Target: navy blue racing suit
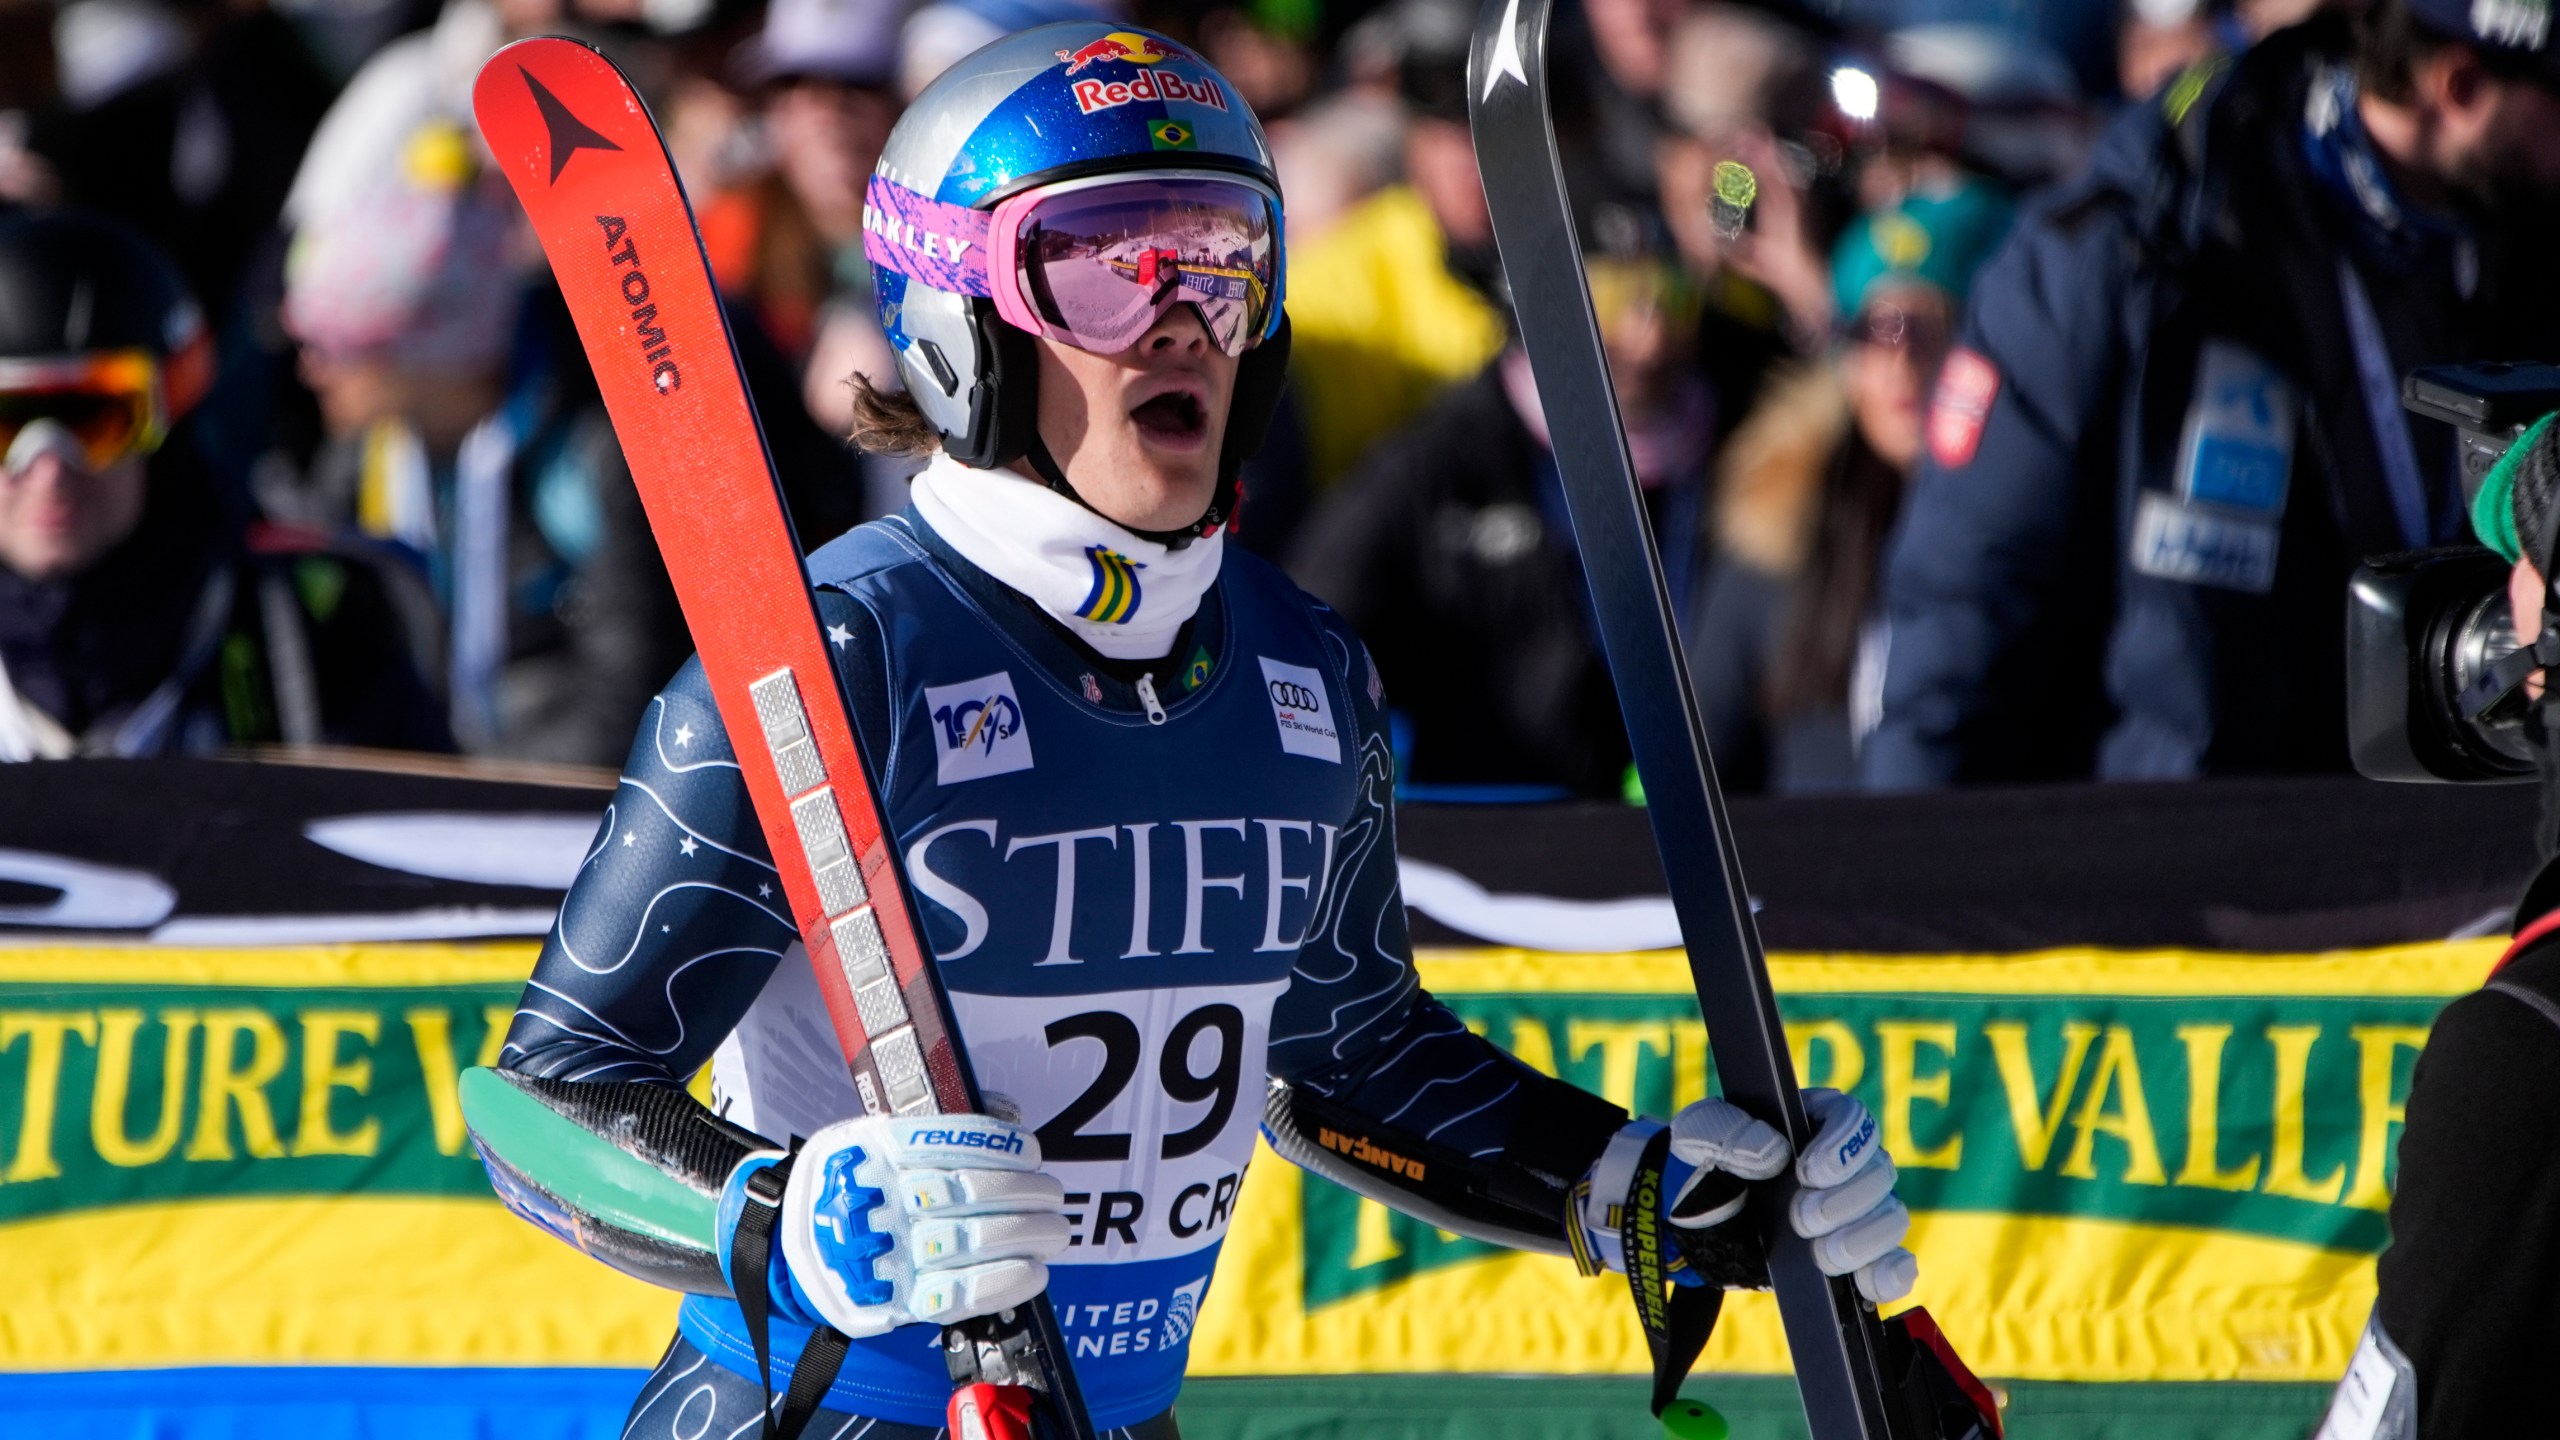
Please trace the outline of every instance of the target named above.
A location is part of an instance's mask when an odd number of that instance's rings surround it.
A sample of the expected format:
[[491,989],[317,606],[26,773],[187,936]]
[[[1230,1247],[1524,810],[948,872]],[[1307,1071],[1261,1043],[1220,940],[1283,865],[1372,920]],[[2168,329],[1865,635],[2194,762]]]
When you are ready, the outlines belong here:
[[2538,225],[2472,225],[2424,211],[2393,193],[2361,125],[2343,16],[2274,35],[2243,56],[2200,69],[2111,124],[2083,176],[2035,202],[1977,281],[1929,416],[1928,445],[1888,555],[1883,586],[1888,635],[1882,718],[1860,754],[1865,781],[1888,788],[2039,779],[2148,779],[2345,767],[2342,597],[2360,558],[2464,537],[2451,430],[2400,411],[2398,377],[2414,365],[2560,354],[2560,304]]
[[[1052,1266],[1050,1292],[1096,1424],[1166,1434],[1190,1334],[1261,1127],[1286,1157],[1452,1228],[1561,1253],[1567,1193],[1626,1117],[1612,1105],[1536,1073],[1473,1034],[1417,985],[1399,890],[1383,686],[1358,638],[1262,560],[1229,547],[1219,577],[1166,660],[1145,666],[1109,662],[952,550],[912,512],[858,529],[809,558],[819,607],[933,951],[990,1108],[1016,1110],[1068,1192],[1074,1243]],[[695,661],[650,705],[606,818],[542,952],[503,1051],[501,1076],[703,1190],[751,1143],[783,1143],[859,1110],[725,732]],[[696,1431],[685,1396],[727,1415],[759,1392],[747,1336],[713,1255],[602,1227],[484,1136],[492,1177],[511,1206],[612,1264],[689,1291],[679,1337],[633,1413],[634,1435]],[[856,1343],[810,1436],[937,1426],[948,1387],[930,1326]],[[776,1320],[776,1391],[810,1332]],[[709,1062],[716,1123],[678,1089]],[[1151,724],[1141,679],[1163,703]]]

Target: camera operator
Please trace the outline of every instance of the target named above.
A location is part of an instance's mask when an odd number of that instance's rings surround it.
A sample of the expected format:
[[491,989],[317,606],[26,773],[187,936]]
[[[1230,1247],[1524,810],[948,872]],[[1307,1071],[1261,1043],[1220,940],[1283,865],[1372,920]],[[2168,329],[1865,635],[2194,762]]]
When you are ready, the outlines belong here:
[[[2545,865],[2516,909],[2514,941],[2483,988],[2443,1010],[2415,1067],[2399,1149],[2399,1180],[2389,1211],[2391,1243],[2378,1262],[2378,1303],[2316,1440],[2447,1440],[2544,1432],[2551,1422],[2549,1357],[2560,1342],[2560,1227],[2548,1222],[2560,1209],[2560,858],[2560,690],[2537,671],[2523,681],[2544,799],[2538,838]],[[2512,565],[2507,589],[2518,643],[2532,648],[2560,609],[2547,576],[2560,568],[2560,426],[2548,415],[2515,443],[2483,482],[2470,516],[2479,538]],[[2560,665],[2560,645],[2545,645],[2532,658]]]
[[2343,680],[2335,601],[2358,556],[2430,546],[2461,528],[2450,433],[2399,414],[2396,379],[2407,367],[2560,349],[2548,214],[2560,184],[2560,60],[2546,0],[2379,0],[2353,21],[2326,14],[2189,75],[2112,124],[2085,175],[2034,205],[1976,282],[1959,345],[1941,371],[1925,456],[1888,559],[1883,591],[1890,631],[1881,722],[1860,753],[1868,783],[1896,787],[2042,778],[2169,779],[2211,774],[2345,768],[2337,715]]

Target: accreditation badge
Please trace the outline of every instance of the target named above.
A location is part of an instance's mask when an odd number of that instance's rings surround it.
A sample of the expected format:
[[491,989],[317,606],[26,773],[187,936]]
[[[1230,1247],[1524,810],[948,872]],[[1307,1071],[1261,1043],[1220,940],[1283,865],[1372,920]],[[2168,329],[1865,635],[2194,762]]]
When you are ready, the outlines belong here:
[[2170,492],[2145,491],[2135,514],[2129,562],[2138,573],[2173,581],[2261,594],[2273,589],[2283,514],[2287,500],[2299,402],[2292,384],[2256,353],[2230,340],[2213,339],[2201,346],[2195,381],[2180,440],[2174,487]]

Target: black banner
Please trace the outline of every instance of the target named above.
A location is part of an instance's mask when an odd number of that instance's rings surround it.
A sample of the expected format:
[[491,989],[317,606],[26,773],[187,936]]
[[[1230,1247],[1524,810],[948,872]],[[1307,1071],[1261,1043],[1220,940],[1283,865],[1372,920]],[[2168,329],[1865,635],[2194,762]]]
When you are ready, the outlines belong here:
[[[1736,801],[1732,815],[1770,949],[1878,953],[2007,953],[2066,945],[2284,951],[2366,946],[2495,931],[2533,868],[2531,787],[2402,786],[2332,778]],[[539,934],[611,793],[602,773],[543,783],[422,772],[249,762],[99,760],[0,766],[0,933],[68,932],[199,943]],[[1418,944],[1500,943],[1610,951],[1676,943],[1649,832],[1641,812],[1620,805],[1404,807],[1400,839]]]

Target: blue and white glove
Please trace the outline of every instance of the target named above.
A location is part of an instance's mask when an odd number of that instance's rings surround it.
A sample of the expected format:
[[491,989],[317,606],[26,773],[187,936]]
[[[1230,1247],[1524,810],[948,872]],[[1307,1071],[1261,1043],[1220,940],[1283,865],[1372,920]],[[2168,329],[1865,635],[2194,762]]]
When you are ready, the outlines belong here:
[[[1048,1260],[1067,1247],[1070,1234],[1060,1182],[1041,1172],[1038,1141],[1020,1127],[981,1114],[916,1117],[865,1116],[827,1126],[802,1145],[785,1187],[767,1283],[774,1314],[804,1325],[827,1324],[851,1338],[871,1337],[910,1323],[946,1324],[1023,1305],[1046,1288]],[[747,1178],[783,1157],[762,1151],[740,1164],[723,1189],[717,1237],[725,1271],[745,1206]]]
[[[1909,1294],[1918,1276],[1916,1258],[1900,1244],[1909,1226],[1909,1214],[1894,1193],[1897,1171],[1880,1142],[1874,1119],[1859,1101],[1834,1089],[1809,1089],[1802,1100],[1818,1132],[1795,1167],[1799,1187],[1785,1212],[1792,1230],[1812,1242],[1817,1265],[1828,1275],[1853,1276],[1860,1293],[1874,1303],[1888,1303]],[[1766,1284],[1762,1257],[1713,1235],[1713,1228],[1742,1213],[1751,1185],[1783,1174],[1791,1154],[1783,1134],[1722,1100],[1706,1099],[1684,1109],[1672,1122],[1662,1190],[1667,1243],[1687,1265],[1676,1273],[1681,1283]],[[1657,1121],[1634,1121],[1622,1129],[1592,1168],[1579,1212],[1584,1246],[1594,1262],[1623,1272],[1624,1257],[1614,1212],[1623,1205],[1644,1147],[1666,1127]]]

